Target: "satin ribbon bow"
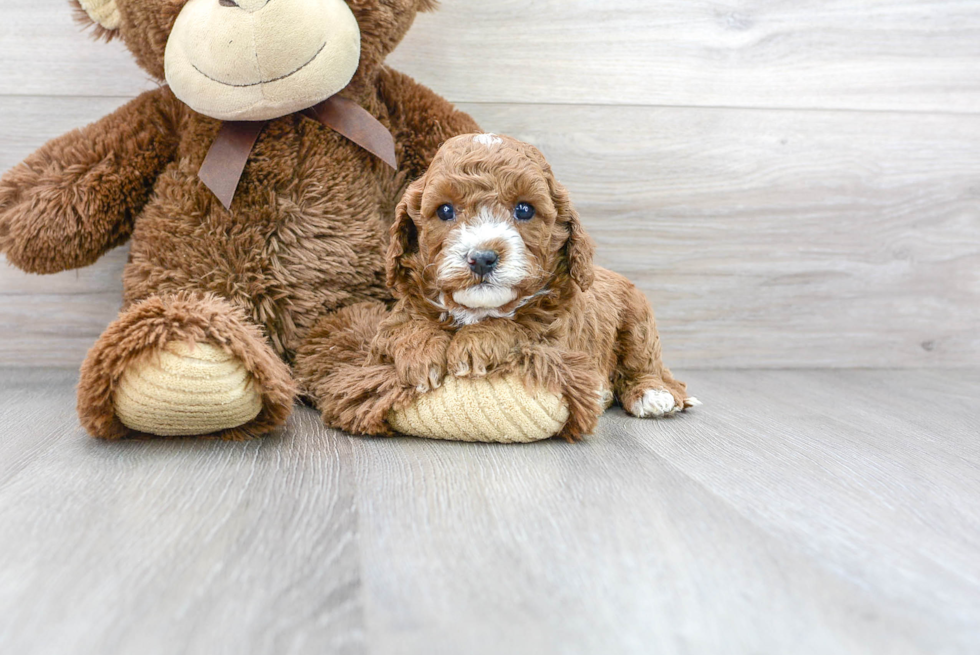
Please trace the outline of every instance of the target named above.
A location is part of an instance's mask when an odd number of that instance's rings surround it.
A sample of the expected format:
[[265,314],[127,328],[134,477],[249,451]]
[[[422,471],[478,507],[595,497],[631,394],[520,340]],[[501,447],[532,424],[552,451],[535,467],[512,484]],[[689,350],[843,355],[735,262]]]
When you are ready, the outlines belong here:
[[[230,209],[248,159],[259,136],[269,121],[229,121],[224,122],[201,167],[198,176],[215,195],[226,209]],[[300,113],[322,123],[374,155],[397,171],[397,163],[394,140],[388,129],[370,113],[354,101],[336,95]]]

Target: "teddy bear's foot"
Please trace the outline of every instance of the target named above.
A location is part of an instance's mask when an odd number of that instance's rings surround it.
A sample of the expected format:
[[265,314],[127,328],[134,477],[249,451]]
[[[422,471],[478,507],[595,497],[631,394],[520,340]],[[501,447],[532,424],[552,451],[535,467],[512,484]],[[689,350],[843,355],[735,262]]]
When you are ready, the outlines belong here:
[[402,434],[433,439],[479,442],[529,443],[554,437],[562,431],[570,416],[569,407],[562,397],[542,389],[535,393],[528,390],[518,374],[494,379],[460,379],[448,377],[441,388],[419,396],[416,402],[403,409],[390,412],[388,420],[393,429]]
[[241,361],[224,351],[208,343],[188,344],[184,342],[171,342],[153,356],[133,364],[125,371],[119,381],[113,397],[116,414],[123,425],[138,432],[162,436],[187,436],[208,434],[239,427],[255,419],[262,409],[262,399],[252,376]]
[[187,294],[162,298],[150,298],[127,308],[94,345],[83,365],[78,392],[78,411],[83,426],[95,437],[112,439],[143,434],[162,437],[208,435],[229,439],[243,439],[263,434],[283,424],[291,412],[296,392],[288,367],[276,356],[257,328],[249,322],[241,311],[217,297]]

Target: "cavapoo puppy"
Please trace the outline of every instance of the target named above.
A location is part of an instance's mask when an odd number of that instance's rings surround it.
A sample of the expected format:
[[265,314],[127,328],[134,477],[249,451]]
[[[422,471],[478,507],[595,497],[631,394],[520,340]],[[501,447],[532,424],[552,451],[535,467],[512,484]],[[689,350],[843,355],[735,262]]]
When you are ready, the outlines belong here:
[[528,385],[543,385],[566,398],[571,416],[561,436],[574,439],[593,431],[599,415],[616,399],[634,417],[662,417],[698,404],[663,363],[653,312],[646,298],[627,278],[593,265],[594,244],[583,228],[564,187],[558,183],[543,155],[531,145],[496,135],[466,135],[451,139],[438,152],[426,174],[410,186],[397,209],[387,256],[387,282],[398,301],[389,312],[378,304],[357,305],[342,312],[335,325],[320,325],[328,349],[338,368],[323,381],[336,387],[336,406],[320,407],[329,424],[355,432],[377,434],[391,433],[384,421],[387,409],[440,386],[447,374],[459,378],[520,373]]

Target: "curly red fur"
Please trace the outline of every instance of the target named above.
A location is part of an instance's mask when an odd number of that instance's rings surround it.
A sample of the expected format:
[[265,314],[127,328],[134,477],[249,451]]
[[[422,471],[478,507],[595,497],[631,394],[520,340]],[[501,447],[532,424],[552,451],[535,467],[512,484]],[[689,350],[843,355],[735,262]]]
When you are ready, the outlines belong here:
[[[389,409],[406,406],[449,374],[461,377],[519,374],[529,388],[544,388],[564,396],[572,415],[562,435],[574,439],[592,431],[601,412],[600,391],[611,391],[628,410],[650,390],[669,391],[679,409],[689,405],[684,383],[675,380],[661,358],[661,346],[652,310],[644,295],[624,277],[593,265],[594,244],[585,231],[566,191],[539,150],[510,138],[466,135],[452,139],[438,152],[426,174],[410,186],[398,208],[387,255],[387,281],[399,302],[386,315],[378,305],[369,311],[337,316],[314,330],[325,339],[307,354],[316,360],[318,348],[349,352],[313,392],[328,424],[360,433],[390,434],[384,420]],[[489,214],[505,236],[489,238],[481,247],[496,243],[502,258],[518,256],[502,248],[515,232],[520,235],[524,277],[514,284],[515,299],[494,309],[494,314],[468,324],[459,319],[471,311],[452,298],[456,293],[486,282],[459,267],[445,272],[460,230],[479,227]],[[533,203],[536,218],[523,223],[508,218],[521,202]],[[457,215],[451,222],[439,219],[436,209],[451,204]],[[331,333],[357,333],[357,339],[341,342]],[[371,409],[358,413],[359,403],[368,403]]]

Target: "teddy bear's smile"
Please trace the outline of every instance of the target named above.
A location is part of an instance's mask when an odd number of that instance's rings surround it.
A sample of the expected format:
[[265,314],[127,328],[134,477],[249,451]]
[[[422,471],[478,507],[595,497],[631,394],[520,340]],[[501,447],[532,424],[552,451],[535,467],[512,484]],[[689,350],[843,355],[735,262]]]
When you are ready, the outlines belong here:
[[349,5],[343,0],[278,0],[249,3],[221,3],[215,0],[190,0],[179,12],[166,48],[165,59],[166,78],[175,95],[199,113],[222,120],[256,121],[273,119],[314,106],[346,87],[358,69],[361,45],[359,25]]
[[236,84],[234,83],[224,82],[213,77],[202,70],[198,66],[192,62],[192,66],[202,75],[213,81],[226,86],[240,88],[245,88],[280,81],[292,76],[304,69],[315,61],[323,51],[327,44],[324,42],[314,56],[297,68],[290,72],[275,78],[261,80],[257,82]]

